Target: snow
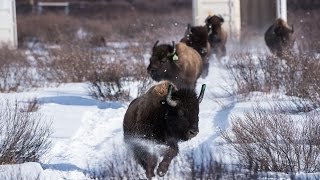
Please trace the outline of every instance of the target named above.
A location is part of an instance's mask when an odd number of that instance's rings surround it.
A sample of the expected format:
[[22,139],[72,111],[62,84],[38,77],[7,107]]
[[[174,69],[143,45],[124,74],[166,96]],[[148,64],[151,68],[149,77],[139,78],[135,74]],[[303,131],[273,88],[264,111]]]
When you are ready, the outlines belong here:
[[0,168],[0,179],[4,180],[7,179],[18,179],[25,180],[34,179],[38,179],[36,178],[42,179],[44,178],[43,174],[43,170],[40,164],[39,163],[29,162],[27,163],[11,165],[1,165]]
[[[38,163],[26,163],[19,165],[0,165],[0,179],[12,179],[13,176],[21,174],[26,179],[58,179],[90,179],[86,174],[87,168],[97,165],[107,158],[114,159],[116,153],[124,153],[126,148],[123,139],[122,121],[127,108],[130,102],[102,102],[94,99],[88,95],[88,88],[86,83],[68,83],[56,87],[40,88],[32,91],[19,93],[0,94],[0,99],[8,99],[12,101],[16,99],[21,103],[25,103],[28,99],[37,98],[41,104],[40,113],[49,118],[46,120],[52,123],[53,133],[51,137],[53,144],[51,149],[41,160],[41,165]],[[237,161],[232,154],[230,147],[223,145],[223,141],[219,133],[222,130],[227,130],[230,125],[230,117],[234,115],[242,115],[243,112],[248,111],[257,103],[261,104],[266,107],[272,102],[287,101],[285,97],[278,96],[274,98],[270,95],[259,93],[253,94],[251,99],[236,99],[232,94],[235,84],[227,70],[220,62],[212,60],[210,66],[209,75],[204,79],[200,78],[197,83],[197,92],[199,93],[203,83],[207,84],[207,88],[202,103],[200,104],[199,125],[200,132],[196,137],[187,142],[180,143],[180,154],[175,158],[174,163],[179,165],[183,172],[183,159],[187,153],[192,152],[198,153],[198,158],[202,158],[203,151],[212,152],[214,157],[228,163],[233,163]],[[175,179],[180,176],[174,169],[178,167],[171,165],[168,174],[164,177],[167,179]],[[140,178],[143,178],[143,171],[140,167]],[[118,46],[125,46],[128,44],[115,44]],[[288,179],[288,175],[283,175],[284,179]],[[298,177],[302,177],[306,174],[301,173]],[[137,92],[131,84],[132,91]]]

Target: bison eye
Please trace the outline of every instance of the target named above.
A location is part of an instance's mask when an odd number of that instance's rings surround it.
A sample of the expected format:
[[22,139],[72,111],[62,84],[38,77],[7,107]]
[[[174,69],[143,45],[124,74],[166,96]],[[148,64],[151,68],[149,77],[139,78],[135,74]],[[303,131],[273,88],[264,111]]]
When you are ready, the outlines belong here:
[[160,60],[160,64],[164,64],[167,60],[168,59],[164,58]]

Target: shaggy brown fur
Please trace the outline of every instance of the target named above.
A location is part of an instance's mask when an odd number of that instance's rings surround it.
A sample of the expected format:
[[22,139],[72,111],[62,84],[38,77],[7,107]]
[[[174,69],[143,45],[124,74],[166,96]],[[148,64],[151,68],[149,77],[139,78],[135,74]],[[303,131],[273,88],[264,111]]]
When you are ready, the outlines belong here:
[[294,42],[294,40],[292,36],[294,32],[293,27],[292,25],[291,29],[286,22],[280,18],[276,19],[275,23],[270,26],[265,33],[265,36],[264,36],[266,44],[272,53],[280,57],[285,53],[288,52],[292,49]]
[[153,177],[158,158],[154,154],[149,152],[141,143],[141,139],[145,139],[153,141],[157,143],[164,144],[168,146],[163,158],[158,167],[157,172],[158,176],[164,176],[172,160],[178,153],[178,142],[188,140],[196,136],[199,132],[198,125],[199,104],[203,95],[203,91],[198,98],[193,89],[179,89],[173,88],[171,99],[178,103],[174,106],[170,105],[167,100],[169,83],[168,81],[164,81],[150,88],[147,93],[137,98],[131,102],[125,114],[123,123],[124,139],[125,141],[133,151],[136,160],[146,171],[147,178]]
[[226,44],[228,36],[227,32],[222,28],[222,23],[223,25],[224,20],[221,16],[213,15],[214,16],[209,15],[205,20],[206,26],[208,30],[209,35],[208,40],[211,46],[212,52],[213,53],[217,55],[215,56],[219,59],[220,59],[224,56],[226,56]]
[[208,41],[208,32],[206,27],[204,26],[191,26],[189,23],[186,31],[185,34],[185,35],[181,40],[180,42],[184,42],[185,43],[189,46],[193,48],[199,53],[202,58],[203,68],[201,76],[204,78],[208,75],[209,65],[209,59],[211,54],[210,49],[210,45]]
[[[168,80],[175,84],[179,88],[195,88],[196,82],[202,71],[202,61],[201,57],[197,51],[183,43],[178,43],[173,49],[173,46],[168,44],[157,45],[157,42],[153,48],[152,55],[150,59],[150,63],[147,69],[148,72],[155,81]],[[178,55],[178,60],[174,60],[174,54]]]

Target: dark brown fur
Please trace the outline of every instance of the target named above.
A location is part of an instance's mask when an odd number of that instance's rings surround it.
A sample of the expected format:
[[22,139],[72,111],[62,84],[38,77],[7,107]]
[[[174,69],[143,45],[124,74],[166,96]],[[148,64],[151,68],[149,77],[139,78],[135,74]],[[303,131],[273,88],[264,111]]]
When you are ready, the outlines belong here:
[[210,45],[208,41],[208,32],[206,27],[204,26],[191,26],[189,23],[186,31],[185,34],[185,35],[181,40],[181,42],[183,42],[187,44],[189,46],[195,49],[200,55],[202,59],[203,68],[201,76],[204,78],[208,75],[209,63],[209,59],[211,54],[210,51]]
[[272,53],[280,57],[286,52],[288,52],[292,49],[294,42],[292,35],[293,35],[293,26],[291,29],[285,21],[279,18],[280,19],[276,19],[275,23],[270,26],[265,33],[265,36],[264,36],[266,44]]
[[168,81],[164,81],[150,88],[147,93],[137,98],[131,102],[125,114],[123,123],[124,137],[125,142],[128,144],[133,151],[135,158],[140,165],[146,170],[147,177],[150,178],[154,176],[154,171],[157,164],[157,157],[137,142],[141,142],[141,139],[146,139],[162,144],[169,146],[165,152],[163,159],[159,164],[157,171],[158,176],[164,176],[172,160],[178,153],[178,142],[188,140],[196,136],[199,131],[198,127],[199,101],[200,101],[193,89],[183,89],[177,90],[175,87],[172,93],[172,99],[178,102],[175,108],[169,105],[166,100],[168,93],[168,87],[170,83]]
[[172,54],[174,50],[173,46],[168,44],[154,45],[152,55],[150,59],[150,63],[147,69],[152,78],[156,81],[166,80],[170,81],[175,84],[179,88],[194,88],[197,80],[201,73],[202,69],[202,61],[201,57],[197,51],[183,43],[179,43],[175,46],[176,50],[176,53],[178,57],[177,61],[173,60]]
[[225,56],[226,56],[226,44],[228,36],[227,32],[222,28],[222,25],[224,21],[224,19],[220,16],[215,15],[211,16],[210,15],[205,19],[206,26],[208,30],[209,35],[208,40],[210,44],[212,51],[212,53],[216,54],[216,56],[219,60],[220,59]]

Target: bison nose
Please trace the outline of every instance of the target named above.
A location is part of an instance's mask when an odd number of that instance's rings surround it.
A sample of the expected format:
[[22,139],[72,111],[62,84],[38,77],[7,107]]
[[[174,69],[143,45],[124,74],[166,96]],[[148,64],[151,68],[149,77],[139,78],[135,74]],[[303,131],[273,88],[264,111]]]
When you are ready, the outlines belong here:
[[190,139],[196,136],[199,132],[199,130],[197,129],[192,129],[188,131],[188,133],[189,139]]

